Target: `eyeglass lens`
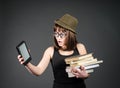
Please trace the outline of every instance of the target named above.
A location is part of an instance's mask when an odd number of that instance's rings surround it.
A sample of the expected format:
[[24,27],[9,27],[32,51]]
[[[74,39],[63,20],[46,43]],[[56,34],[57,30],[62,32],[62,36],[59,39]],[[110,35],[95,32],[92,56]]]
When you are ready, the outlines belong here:
[[66,35],[66,33],[56,33],[55,31],[54,36],[57,37],[64,38]]

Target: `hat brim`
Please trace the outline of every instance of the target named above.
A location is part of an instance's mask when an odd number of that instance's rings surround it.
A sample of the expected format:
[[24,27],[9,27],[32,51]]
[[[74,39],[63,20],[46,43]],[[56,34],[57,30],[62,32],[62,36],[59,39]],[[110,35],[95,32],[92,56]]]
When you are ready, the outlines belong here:
[[66,24],[58,19],[59,20],[55,20],[54,23],[60,25],[60,26],[69,30],[75,33],[76,34],[75,30],[71,28]]

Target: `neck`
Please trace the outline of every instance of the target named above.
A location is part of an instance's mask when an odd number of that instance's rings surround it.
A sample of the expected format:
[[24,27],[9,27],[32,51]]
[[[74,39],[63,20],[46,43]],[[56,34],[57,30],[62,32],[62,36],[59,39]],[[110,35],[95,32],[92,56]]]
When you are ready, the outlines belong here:
[[65,45],[63,46],[61,46],[60,50],[61,50],[65,51],[67,48]]

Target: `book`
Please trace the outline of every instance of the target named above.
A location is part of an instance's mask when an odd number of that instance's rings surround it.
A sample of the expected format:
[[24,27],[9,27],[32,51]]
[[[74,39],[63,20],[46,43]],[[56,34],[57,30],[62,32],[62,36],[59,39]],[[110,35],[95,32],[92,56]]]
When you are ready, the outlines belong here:
[[65,64],[73,64],[80,63],[88,61],[91,61],[95,59],[92,57],[88,57],[90,58],[86,58],[79,60],[68,62]]
[[90,53],[88,54],[83,55],[79,56],[81,55],[69,57],[65,59],[66,64],[70,64],[68,63],[77,61],[90,57],[92,57],[93,53]]
[[78,66],[83,65],[83,66],[95,64],[99,63],[97,64],[103,63],[103,60],[99,60],[95,59],[93,60],[82,62],[78,62],[70,64],[70,66]]
[[74,76],[71,72],[72,67],[75,67],[76,69],[80,69],[80,66],[84,66],[86,70],[87,73],[91,73],[94,72],[94,68],[96,68],[100,66],[100,63],[103,63],[103,60],[98,60],[97,58],[93,57],[93,53],[88,53],[90,54],[87,54],[80,56],[81,55],[69,57],[65,59],[65,63],[69,65],[70,66],[65,67],[67,68],[65,69],[68,74],[68,77],[74,77]]
[[[95,68],[101,66],[98,64],[92,64],[94,65],[89,65],[85,66],[85,68],[86,70]],[[65,71],[70,73],[72,68],[73,67],[67,66],[65,70],[67,70]],[[78,69],[81,67],[79,66],[74,67],[77,69]]]

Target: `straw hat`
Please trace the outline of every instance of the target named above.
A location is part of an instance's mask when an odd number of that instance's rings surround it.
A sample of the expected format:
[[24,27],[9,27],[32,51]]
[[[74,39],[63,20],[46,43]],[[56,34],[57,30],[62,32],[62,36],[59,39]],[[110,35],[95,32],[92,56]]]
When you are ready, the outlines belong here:
[[57,24],[63,27],[64,28],[65,28],[75,33],[77,32],[75,31],[78,24],[78,22],[77,18],[74,17],[68,14],[63,15],[60,19],[55,20],[55,24]]

